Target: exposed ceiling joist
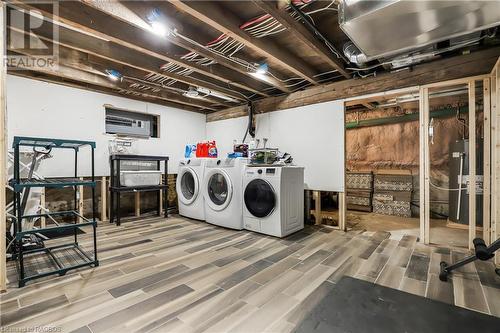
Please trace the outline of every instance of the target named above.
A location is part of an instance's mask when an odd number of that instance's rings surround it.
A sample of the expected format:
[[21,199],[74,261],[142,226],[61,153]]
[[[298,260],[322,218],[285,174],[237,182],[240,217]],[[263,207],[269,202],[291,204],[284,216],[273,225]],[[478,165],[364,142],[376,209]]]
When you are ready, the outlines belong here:
[[222,82],[262,96],[270,96],[262,91],[265,87],[256,82],[250,86],[250,81],[243,82],[239,73],[220,65],[204,66],[182,59],[178,56],[173,54],[169,47],[169,43],[168,39],[162,38],[148,31],[139,28],[130,24],[115,19],[110,20],[109,15],[99,11],[85,3],[81,1],[65,1],[59,2],[57,17],[53,17],[53,14],[46,11],[43,4],[39,5],[31,2],[28,4],[18,1],[14,1],[15,5],[23,9],[35,9],[40,11],[48,17],[67,25],[96,36],[102,39],[110,41],[125,47],[167,62],[171,62]]
[[[54,76],[47,73],[37,72],[29,70],[20,70],[11,68],[10,75],[51,83],[70,87],[110,95],[121,97],[127,97],[120,93],[119,94],[115,88],[107,88],[100,86],[82,82],[80,80],[76,80],[59,76]],[[204,113],[198,108],[181,105],[156,98],[152,98],[141,95],[134,95],[132,99],[156,104],[183,109],[189,111],[200,113]]]
[[311,49],[324,61],[335,69],[346,78],[350,78],[351,76],[349,72],[344,67],[343,60],[338,58],[327,48],[325,44],[319,41],[314,34],[301,23],[297,21],[289,14],[284,6],[279,6],[279,1],[259,0],[253,0],[254,4],[272,16],[284,27],[292,34]]
[[[252,76],[248,74],[248,69],[243,66],[216,52],[211,51],[205,47],[202,43],[194,40],[195,36],[185,36],[189,39],[194,42],[190,42],[181,37],[176,34],[173,34],[167,37],[168,41],[187,50],[195,52],[200,55],[213,60],[219,64],[245,75],[250,79],[257,80],[274,87],[284,92],[290,93],[292,91],[283,84],[283,83],[271,77]],[[151,33],[151,29],[149,25],[130,9],[117,1],[107,1],[83,0],[83,2],[95,9],[105,14],[113,17],[125,23]]]
[[[292,108],[296,107],[376,93],[380,93],[388,91],[421,85],[473,76],[489,73],[500,55],[500,46],[493,48],[453,57],[415,66],[414,68],[392,73],[384,73],[375,77],[346,80],[309,88],[289,95],[266,98],[253,102],[256,113],[263,113]],[[207,115],[207,121],[213,121],[231,118],[247,116],[247,109],[241,106],[219,111]]]
[[[175,102],[177,105],[195,107],[213,111],[218,109],[212,106],[213,102],[200,100],[194,100],[176,93],[160,90],[154,93],[146,91],[139,91],[130,87],[129,83],[123,81],[113,82],[109,80],[103,70],[98,68],[88,60],[88,55],[82,52],[63,47],[59,47],[59,61],[57,66],[51,67],[33,68],[20,63],[18,70],[24,70],[29,69],[50,75],[55,76],[59,75],[63,78],[75,80],[80,80],[85,83],[112,89],[134,91],[148,97],[161,99],[165,101]],[[11,31],[10,35],[12,39],[20,39],[24,38],[24,34],[16,31]],[[26,49],[22,50],[16,50],[16,53],[28,56],[33,56],[33,50]],[[134,72],[134,69],[130,69],[130,73],[124,68],[125,73],[141,77],[143,73]]]
[[36,32],[38,37],[58,44],[73,49],[97,56],[114,62],[123,65],[150,72],[160,74],[188,85],[199,87],[204,87],[219,92],[237,100],[246,101],[246,99],[236,91],[208,81],[199,79],[192,76],[186,76],[159,70],[160,66],[164,63],[161,60],[127,48],[117,44],[99,39],[77,31],[61,26],[58,27],[58,37],[56,41],[52,41],[52,31],[49,25],[41,25]]
[[301,59],[294,55],[286,52],[278,47],[278,46],[260,39],[252,37],[239,28],[240,23],[235,16],[228,15],[220,5],[214,2],[202,1],[189,1],[167,0],[182,11],[209,25],[237,41],[242,43],[271,60],[276,62],[291,72],[308,81],[313,84],[318,84],[318,80],[316,79],[314,70],[306,63]]

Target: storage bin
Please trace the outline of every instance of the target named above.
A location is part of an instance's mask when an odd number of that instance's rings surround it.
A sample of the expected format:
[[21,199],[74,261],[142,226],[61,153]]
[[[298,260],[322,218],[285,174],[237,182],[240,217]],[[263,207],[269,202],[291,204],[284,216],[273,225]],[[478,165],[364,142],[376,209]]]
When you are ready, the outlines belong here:
[[138,171],[120,171],[120,184],[127,187],[140,186],[155,186],[161,184],[162,171],[156,170],[142,170]]

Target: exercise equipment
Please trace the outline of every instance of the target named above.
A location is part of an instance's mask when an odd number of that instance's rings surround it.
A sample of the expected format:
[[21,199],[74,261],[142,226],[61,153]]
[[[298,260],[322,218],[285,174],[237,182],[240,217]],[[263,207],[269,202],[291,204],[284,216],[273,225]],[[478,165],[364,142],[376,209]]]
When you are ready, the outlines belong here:
[[[440,264],[440,270],[439,279],[442,281],[447,281],[448,275],[454,270],[458,268],[468,264],[476,260],[486,261],[494,257],[495,253],[500,247],[500,239],[498,239],[489,246],[486,245],[483,239],[479,238],[475,238],[473,241],[474,249],[474,255],[467,257],[452,265],[447,266],[449,265],[445,262],[443,260]],[[500,270],[498,267],[495,272],[500,275]]]

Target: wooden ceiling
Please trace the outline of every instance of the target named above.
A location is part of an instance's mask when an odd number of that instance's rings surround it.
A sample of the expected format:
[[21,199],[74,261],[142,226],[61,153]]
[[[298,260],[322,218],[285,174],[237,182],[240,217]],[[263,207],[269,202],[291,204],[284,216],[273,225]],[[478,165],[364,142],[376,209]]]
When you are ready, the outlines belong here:
[[[336,1],[293,0],[294,9],[285,1],[254,0],[250,1],[119,1],[84,0],[80,1],[58,1],[56,13],[44,2],[9,1],[12,10],[25,11],[25,15],[35,16],[41,13],[45,23],[30,31],[8,23],[9,53],[19,55],[34,55],[32,50],[11,47],[15,41],[24,38],[31,33],[59,50],[58,68],[32,68],[17,64],[17,68],[8,68],[11,74],[118,95],[198,112],[208,113],[237,106],[268,97],[287,96],[299,90],[354,78],[355,74],[339,51],[348,39],[340,30],[337,21]],[[159,35],[152,32],[152,17],[167,28],[168,35]],[[259,65],[266,63],[269,69],[266,75],[254,74]],[[108,70],[118,71],[122,77],[115,82],[108,77]],[[324,38],[319,38],[310,25],[304,24],[304,15],[315,26]],[[199,86],[198,97],[185,92],[195,92]],[[53,27],[57,27],[58,34],[54,38]]]

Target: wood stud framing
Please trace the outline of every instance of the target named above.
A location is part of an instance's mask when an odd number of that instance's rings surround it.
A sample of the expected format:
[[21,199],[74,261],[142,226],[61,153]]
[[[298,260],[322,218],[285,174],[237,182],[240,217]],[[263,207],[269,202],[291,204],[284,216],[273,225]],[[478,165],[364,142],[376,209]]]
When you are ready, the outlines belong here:
[[469,104],[469,122],[468,126],[469,138],[469,178],[469,182],[468,186],[469,192],[469,249],[473,249],[473,241],[476,236],[476,170],[476,106],[476,92],[475,87],[477,82],[473,80],[468,82]]
[[430,244],[430,223],[429,216],[430,178],[429,174],[430,170],[429,161],[429,112],[428,97],[429,95],[428,88],[422,87],[420,90],[420,111],[419,115],[420,119],[420,129],[419,133],[420,141],[420,156],[419,173],[420,179],[419,183],[420,215],[420,241],[426,244]]
[[[6,70],[7,70],[4,59],[6,52],[6,39],[2,38],[0,42],[0,55],[1,59],[0,68],[0,183],[2,187],[0,191],[0,292],[6,290],[6,239],[4,235],[6,234],[6,213],[5,209],[6,205],[6,196],[5,185],[7,181],[7,162],[6,164],[7,149],[6,104]],[[0,2],[0,36],[6,36],[6,6],[4,2]]]
[[489,77],[483,80],[483,96],[484,100],[483,113],[484,117],[483,124],[484,133],[483,138],[483,154],[484,158],[483,169],[483,237],[487,245],[491,243],[491,214],[490,210],[491,206],[491,136],[491,108],[490,81]]
[[[493,241],[500,238],[500,160],[500,114],[499,110],[500,100],[500,58],[496,63],[491,73],[491,133],[492,145],[491,159],[492,177],[491,182],[492,186],[491,191],[492,195],[491,200],[491,210],[492,214],[491,218],[492,222],[491,239]],[[500,256],[496,256],[495,261],[497,265],[500,265]]]

